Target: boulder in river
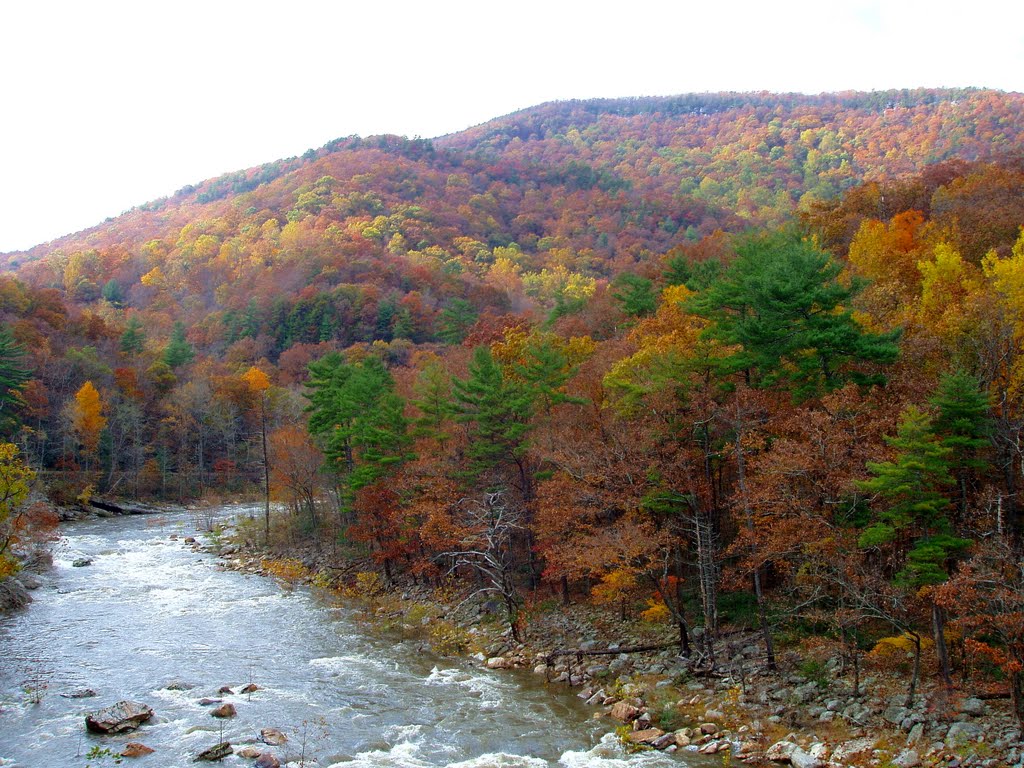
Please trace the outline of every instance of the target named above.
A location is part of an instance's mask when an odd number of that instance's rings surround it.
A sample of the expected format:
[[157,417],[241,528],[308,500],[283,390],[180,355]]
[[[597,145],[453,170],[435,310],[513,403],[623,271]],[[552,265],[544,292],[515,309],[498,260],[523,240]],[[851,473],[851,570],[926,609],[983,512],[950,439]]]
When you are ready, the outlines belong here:
[[93,689],[89,688],[78,688],[58,694],[63,698],[74,699],[88,698],[95,697],[97,694]]
[[281,768],[281,761],[272,753],[268,752],[262,752],[256,759],[255,764],[255,768]]
[[221,718],[228,718],[236,716],[237,712],[233,704],[229,703],[224,703],[209,713],[214,717]]
[[139,742],[128,742],[120,755],[121,757],[128,758],[134,758],[141,757],[154,752],[155,750]]
[[195,688],[196,684],[189,682],[178,680],[174,680],[166,685],[163,689],[171,691],[187,691]]
[[108,734],[119,733],[133,730],[152,717],[154,712],[147,704],[125,700],[87,715],[86,720],[86,726],[89,731],[102,734]]
[[280,730],[273,728],[265,728],[261,730],[258,740],[270,746],[281,746],[287,742],[287,736]]
[[259,686],[253,683],[249,683],[239,690],[241,694],[249,694],[260,690]]
[[233,753],[232,745],[228,742],[222,742],[200,753],[195,757],[194,762],[207,761],[218,761],[223,759]]
[[234,692],[230,686],[224,685],[219,688],[218,693],[221,694],[233,694]]
[[74,567],[84,567],[88,566],[92,564],[92,559],[87,557],[80,557],[73,560],[72,565]]

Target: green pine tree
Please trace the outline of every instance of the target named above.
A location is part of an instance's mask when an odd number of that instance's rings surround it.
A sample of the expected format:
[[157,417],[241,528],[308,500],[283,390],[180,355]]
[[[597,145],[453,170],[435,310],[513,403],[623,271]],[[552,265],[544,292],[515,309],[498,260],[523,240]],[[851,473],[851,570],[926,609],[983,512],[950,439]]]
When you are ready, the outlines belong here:
[[120,339],[120,351],[126,355],[139,354],[143,352],[145,346],[146,336],[141,320],[134,314],[129,319],[123,332]]
[[611,295],[621,303],[623,312],[630,317],[642,317],[654,314],[657,308],[657,297],[651,280],[631,273],[621,273],[614,282],[615,291]]
[[737,257],[723,276],[691,300],[691,310],[712,321],[704,336],[739,349],[722,361],[722,374],[742,373],[751,385],[765,387],[779,385],[792,387],[795,397],[802,399],[843,386],[846,382],[873,383],[879,379],[866,375],[861,368],[864,363],[890,363],[898,357],[898,332],[876,334],[865,331],[855,320],[847,303],[863,285],[845,285],[838,280],[841,266],[813,244],[790,233],[780,232],[744,239],[737,247]]
[[5,325],[0,327],[0,434],[9,437],[16,429],[19,423],[17,412],[22,403],[21,392],[31,373],[26,366],[26,349],[15,340],[9,328]]
[[951,449],[935,438],[929,416],[912,405],[904,411],[896,436],[886,438],[886,442],[898,451],[893,461],[867,463],[872,479],[858,483],[860,489],[877,497],[874,521],[860,535],[859,544],[866,549],[893,544],[906,549],[906,564],[896,576],[897,581],[914,587],[943,582],[948,576],[946,564],[953,555],[969,546],[970,541],[956,537],[949,516],[950,503],[943,490],[954,482],[950,472]]
[[969,490],[975,471],[986,466],[986,462],[981,458],[982,453],[991,445],[990,440],[992,425],[990,395],[983,391],[978,379],[964,372],[956,372],[942,376],[935,393],[929,402],[936,408],[937,414],[933,423],[933,431],[950,451],[951,471],[955,478],[959,492],[958,504],[961,516],[967,513]]
[[444,427],[451,419],[453,414],[452,401],[452,380],[439,361],[431,361],[421,372],[414,385],[414,396],[413,404],[422,414],[414,423],[414,436],[436,440],[443,451],[450,436]]
[[477,347],[469,367],[469,377],[464,380],[457,378],[453,380],[455,421],[468,425],[470,439],[465,453],[469,461],[465,476],[472,483],[499,467],[516,464],[524,491],[530,485],[524,458],[527,450],[533,404],[529,388],[517,381],[507,378],[487,347]]
[[440,314],[438,325],[438,337],[447,344],[459,344],[464,340],[470,328],[476,322],[477,312],[471,303],[464,299],[454,298]]
[[396,466],[410,457],[408,423],[404,415],[404,402],[395,391],[394,380],[379,358],[371,357],[359,363],[349,365],[339,353],[331,353],[309,365],[309,431],[321,441],[329,471],[341,477],[351,493],[384,477]]
[[194,350],[185,337],[185,327],[181,321],[177,321],[174,325],[170,339],[163,353],[163,360],[172,370],[190,363],[194,357]]

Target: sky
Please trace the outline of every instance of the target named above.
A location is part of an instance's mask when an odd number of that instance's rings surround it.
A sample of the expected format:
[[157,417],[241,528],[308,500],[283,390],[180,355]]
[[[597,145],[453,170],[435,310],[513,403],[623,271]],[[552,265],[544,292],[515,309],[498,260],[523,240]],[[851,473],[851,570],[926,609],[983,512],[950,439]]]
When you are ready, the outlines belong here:
[[0,252],[22,249],[95,225],[132,207],[211,177],[305,152],[340,136],[386,133],[434,138],[549,100],[727,91],[821,92],[896,88],[974,86],[1024,92],[1024,4],[1010,0],[874,0],[675,1],[527,0],[500,2],[449,0],[331,1],[197,0],[18,0],[0,5]]

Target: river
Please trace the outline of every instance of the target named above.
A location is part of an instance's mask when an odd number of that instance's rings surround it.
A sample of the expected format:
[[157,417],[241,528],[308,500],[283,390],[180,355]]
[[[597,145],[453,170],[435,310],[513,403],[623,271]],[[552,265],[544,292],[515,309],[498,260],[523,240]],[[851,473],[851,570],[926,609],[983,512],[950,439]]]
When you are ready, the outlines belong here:
[[[660,753],[624,755],[615,738],[606,735],[613,723],[593,720],[593,712],[566,689],[548,688],[528,673],[492,672],[424,653],[420,644],[378,637],[354,620],[351,612],[306,589],[285,589],[270,579],[221,569],[215,556],[194,550],[181,540],[196,531],[197,518],[183,512],[169,515],[90,520],[67,525],[55,550],[55,564],[28,608],[0,618],[0,766],[74,768],[114,765],[114,757],[102,751],[120,752],[127,741],[140,741],[156,750],[152,755],[123,762],[162,768],[192,765],[192,756],[224,739],[237,746],[253,744],[261,728],[276,727],[289,736],[287,745],[269,750],[296,766],[350,768],[376,766],[485,768],[489,766],[593,768],[720,766],[723,762],[691,754],[670,757]],[[123,699],[145,702],[155,710],[155,718],[131,734],[104,737],[85,733],[83,714]],[[221,698],[236,705],[237,717],[217,721],[198,700],[203,697]],[[75,699],[62,696],[85,687],[97,692],[94,698]],[[235,754],[219,763],[226,766],[253,765]],[[250,681],[261,688],[248,696],[236,692]],[[74,559],[92,558],[88,567],[72,567]],[[186,690],[167,689],[174,682],[195,686]],[[227,684],[237,693],[217,694]]]

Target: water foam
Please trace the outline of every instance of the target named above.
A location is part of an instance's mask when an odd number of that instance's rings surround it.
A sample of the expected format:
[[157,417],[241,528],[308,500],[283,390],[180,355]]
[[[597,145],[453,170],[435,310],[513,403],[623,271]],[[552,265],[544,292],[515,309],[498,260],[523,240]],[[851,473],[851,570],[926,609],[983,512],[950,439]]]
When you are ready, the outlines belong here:
[[628,754],[617,736],[610,733],[604,735],[598,744],[588,751],[567,751],[560,758],[558,764],[567,768],[636,768],[641,765],[647,768],[678,768],[678,762],[667,756],[656,752],[647,752]]

